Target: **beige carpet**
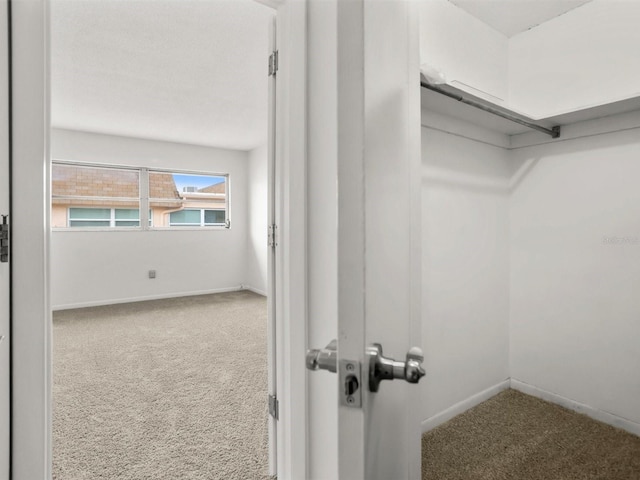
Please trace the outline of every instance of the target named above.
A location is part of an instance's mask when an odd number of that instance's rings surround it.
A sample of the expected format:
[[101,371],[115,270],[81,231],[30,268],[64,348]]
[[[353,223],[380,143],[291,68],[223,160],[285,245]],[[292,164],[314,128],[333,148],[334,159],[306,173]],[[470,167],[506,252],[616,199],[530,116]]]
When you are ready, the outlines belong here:
[[54,314],[53,460],[55,480],[141,479],[158,480],[207,479],[243,480],[267,478],[266,298],[247,292],[229,293],[63,311]]
[[560,407],[512,390],[508,390],[424,435],[422,443],[422,480],[640,480],[640,438]]

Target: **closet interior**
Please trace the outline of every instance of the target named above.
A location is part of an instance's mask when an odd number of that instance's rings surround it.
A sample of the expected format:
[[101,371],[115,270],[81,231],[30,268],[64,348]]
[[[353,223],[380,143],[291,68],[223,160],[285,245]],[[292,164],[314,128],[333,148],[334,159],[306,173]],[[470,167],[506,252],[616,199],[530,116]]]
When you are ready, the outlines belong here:
[[[640,2],[609,0],[540,2],[490,2],[462,0],[428,0],[420,3],[423,268],[423,342],[427,372],[422,389],[422,432],[428,432],[508,388],[557,404],[631,433],[640,436],[640,57]],[[526,10],[537,3],[539,18]]]

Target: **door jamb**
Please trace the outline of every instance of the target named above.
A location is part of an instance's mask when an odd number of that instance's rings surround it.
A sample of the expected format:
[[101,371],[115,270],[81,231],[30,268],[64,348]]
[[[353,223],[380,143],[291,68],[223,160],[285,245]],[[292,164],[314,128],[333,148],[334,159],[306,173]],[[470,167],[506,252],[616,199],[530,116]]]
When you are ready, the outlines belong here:
[[[305,357],[307,342],[307,226],[306,219],[307,191],[307,164],[306,147],[307,141],[306,28],[307,0],[283,0],[277,3],[278,26],[277,31],[278,59],[279,63],[276,86],[276,158],[279,166],[276,175],[276,215],[278,227],[278,246],[280,254],[276,258],[276,281],[277,389],[279,393],[281,410],[277,430],[277,467],[279,480],[291,480],[307,478],[308,453],[307,448],[307,393]],[[257,0],[271,3],[275,0]]]
[[[49,213],[50,153],[49,149],[50,107],[49,0],[11,0],[13,8],[12,15],[14,47],[14,84],[21,87],[14,92],[13,138],[16,166],[13,179],[16,186],[31,184],[30,188],[16,189],[14,228],[16,271],[23,289],[14,293],[16,330],[12,339],[13,355],[12,402],[15,407],[11,419],[13,425],[12,450],[13,480],[51,479],[51,314],[49,294]],[[280,243],[282,252],[276,266],[279,274],[277,332],[279,345],[277,378],[282,410],[278,427],[278,469],[280,480],[307,478],[307,392],[304,356],[307,344],[306,157],[306,0],[255,0],[276,8],[278,13],[279,77],[277,84],[277,111],[279,126],[276,132],[276,150],[281,168],[277,182]]]

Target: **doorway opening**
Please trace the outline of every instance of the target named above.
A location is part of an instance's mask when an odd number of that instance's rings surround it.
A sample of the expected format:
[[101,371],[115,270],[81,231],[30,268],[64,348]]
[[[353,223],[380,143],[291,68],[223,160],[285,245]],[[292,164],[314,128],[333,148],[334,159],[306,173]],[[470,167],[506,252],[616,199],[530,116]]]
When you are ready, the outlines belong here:
[[267,478],[275,469],[269,466],[269,446],[275,443],[269,433],[268,373],[275,351],[267,345],[272,319],[266,296],[269,291],[268,207],[275,192],[269,181],[269,82],[266,70],[274,11],[252,0],[216,1],[87,2],[51,0],[51,178],[51,296],[53,316],[53,478],[59,480],[89,478]]

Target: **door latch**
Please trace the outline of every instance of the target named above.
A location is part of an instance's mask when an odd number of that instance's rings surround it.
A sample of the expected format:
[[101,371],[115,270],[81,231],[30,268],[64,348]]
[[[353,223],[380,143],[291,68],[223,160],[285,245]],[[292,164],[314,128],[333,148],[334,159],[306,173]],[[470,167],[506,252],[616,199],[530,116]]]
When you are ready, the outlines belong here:
[[425,371],[421,365],[424,359],[422,350],[417,347],[412,347],[406,355],[405,362],[397,361],[391,358],[384,357],[381,344],[376,343],[367,348],[367,355],[369,359],[369,390],[376,393],[379,389],[379,385],[382,380],[390,380],[399,379],[404,380],[410,383],[418,383],[425,374]]
[[9,260],[9,231],[10,227],[8,221],[8,215],[2,215],[2,222],[0,225],[0,263],[7,263]]
[[360,408],[362,404],[362,398],[361,365],[359,361],[341,359],[339,363],[339,373],[338,371],[337,342],[334,338],[324,349],[312,349],[307,351],[306,358],[306,365],[309,370],[325,370],[339,374],[339,391],[341,405],[356,408]]

